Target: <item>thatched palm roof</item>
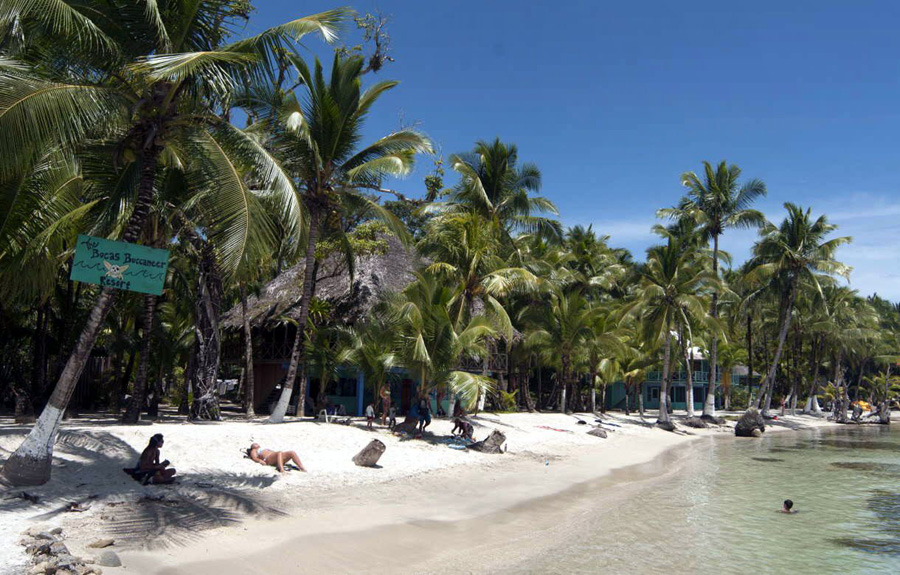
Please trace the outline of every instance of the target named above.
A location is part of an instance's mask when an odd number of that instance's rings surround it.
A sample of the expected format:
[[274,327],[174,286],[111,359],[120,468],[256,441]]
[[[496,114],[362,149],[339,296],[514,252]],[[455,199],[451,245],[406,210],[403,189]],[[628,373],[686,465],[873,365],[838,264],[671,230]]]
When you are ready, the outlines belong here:
[[[407,250],[395,236],[386,236],[387,248],[384,254],[355,257],[355,272],[352,283],[349,271],[340,257],[330,257],[320,265],[315,294],[317,298],[329,301],[332,305],[335,316],[348,323],[354,322],[369,312],[383,292],[399,292],[415,280],[414,271],[420,266],[420,257],[411,249]],[[252,327],[268,327],[280,322],[284,316],[296,319],[299,315],[303,276],[305,265],[301,262],[283,272],[263,287],[259,296],[249,296],[248,301],[248,313]],[[222,326],[226,329],[240,329],[242,324],[241,306],[238,304],[222,316]]]

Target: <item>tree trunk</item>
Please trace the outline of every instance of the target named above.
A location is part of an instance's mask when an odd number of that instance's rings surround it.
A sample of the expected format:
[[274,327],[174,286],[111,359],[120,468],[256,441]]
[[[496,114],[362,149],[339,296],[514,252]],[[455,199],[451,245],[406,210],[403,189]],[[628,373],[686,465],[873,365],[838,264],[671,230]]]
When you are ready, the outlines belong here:
[[192,385],[194,392],[194,396],[189,415],[189,419],[206,419],[217,420],[221,419],[218,400],[218,376],[221,346],[220,328],[218,320],[224,291],[218,271],[213,247],[207,242],[203,242],[199,249],[200,255],[197,297],[195,304],[195,323],[194,330],[197,343]]
[[562,366],[561,381],[559,382],[560,390],[560,403],[559,408],[561,413],[565,413],[567,405],[566,406],[568,379],[569,355],[564,353],[561,360]]
[[194,375],[197,352],[197,345],[195,341],[194,349],[188,358],[188,364],[184,372],[184,386],[178,408],[178,414],[187,416],[190,412],[190,401],[191,385]]
[[240,289],[241,295],[242,317],[245,345],[245,362],[244,385],[244,392],[243,397],[244,409],[248,417],[255,417],[255,387],[252,344],[252,333],[249,321],[248,312],[246,286],[241,284]]
[[752,321],[751,316],[748,312],[747,319],[747,340],[748,362],[748,405],[753,405],[753,378],[754,377],[753,364],[752,327],[751,329]]
[[[686,409],[687,417],[691,418],[695,417],[693,388],[692,369],[692,355],[689,351],[689,348],[685,339],[683,329],[681,331],[681,336],[682,354],[684,358],[686,369]],[[704,408],[704,415],[706,412]]]
[[[45,484],[50,478],[52,454],[60,423],[101,328],[113,302],[116,290],[108,287],[103,287],[89,315],[88,319],[62,372],[48,403],[25,440],[7,460],[1,473],[9,483],[16,486]],[[140,236],[151,207],[156,170],[161,149],[154,142],[143,149],[141,156],[141,168],[137,199],[122,240],[134,243]]]
[[[278,423],[283,422],[296,378],[304,341],[314,277],[315,250],[319,231],[318,215],[314,210],[310,210],[310,217],[307,247],[305,257],[303,288],[296,334],[285,384],[278,402],[268,421],[272,423]],[[297,415],[301,417],[305,415],[305,402],[302,395],[298,407]],[[305,381],[300,384],[305,386]]]
[[730,371],[723,371],[722,376],[722,385],[723,389],[724,401],[723,406],[725,411],[730,410],[731,404],[730,400],[732,379],[732,375]]
[[146,385],[148,377],[151,351],[152,328],[154,319],[157,296],[148,294],[144,296],[143,330],[140,351],[140,360],[131,398],[122,420],[126,424],[138,424],[143,409],[146,393]]
[[791,320],[791,312],[797,289],[796,282],[792,282],[787,300],[783,312],[782,326],[779,335],[779,339],[773,359],[767,375],[760,389],[760,394],[753,407],[759,409],[759,400],[763,395],[763,390],[765,390],[765,404],[762,413],[763,416],[767,416],[770,407],[772,390],[776,373]]
[[661,383],[659,413],[657,423],[670,423],[670,418],[668,410],[669,405],[668,400],[668,391],[671,377],[670,370],[671,336],[671,330],[667,325],[664,347],[663,372],[663,378]]
[[644,382],[641,382],[637,388],[638,404],[638,408],[640,416],[643,419],[645,415],[645,410],[643,398],[643,390]]
[[152,383],[153,395],[148,404],[147,415],[152,419],[157,419],[159,416],[159,407],[162,395],[163,395],[163,387],[162,383],[164,375],[163,367],[162,363],[160,363],[157,374]]
[[606,408],[606,399],[607,385],[602,385],[601,388],[600,413],[606,413],[607,409]]
[[542,384],[542,366],[539,365],[537,369],[537,398],[538,410],[542,410],[545,406],[543,401]]
[[[714,330],[711,337],[710,354],[710,361],[708,379],[709,379],[707,396],[704,405],[702,415],[711,417],[715,416],[715,394],[717,382],[718,340],[717,334]],[[713,274],[718,280],[718,234],[713,235],[714,248],[713,249]],[[713,291],[711,298],[711,315],[714,319],[718,318],[718,295],[717,291]],[[691,405],[691,412],[693,412],[693,405]]]

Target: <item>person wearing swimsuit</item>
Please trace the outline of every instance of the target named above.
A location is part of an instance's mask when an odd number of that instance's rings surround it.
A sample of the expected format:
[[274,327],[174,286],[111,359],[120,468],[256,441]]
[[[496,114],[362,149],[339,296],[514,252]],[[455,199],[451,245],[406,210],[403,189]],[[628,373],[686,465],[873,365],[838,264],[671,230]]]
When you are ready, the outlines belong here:
[[294,463],[300,471],[305,472],[307,471],[301,462],[297,454],[293,451],[277,451],[266,448],[262,448],[258,443],[253,443],[248,451],[248,455],[254,462],[269,466],[275,466],[280,473],[285,473],[284,463],[289,462]]

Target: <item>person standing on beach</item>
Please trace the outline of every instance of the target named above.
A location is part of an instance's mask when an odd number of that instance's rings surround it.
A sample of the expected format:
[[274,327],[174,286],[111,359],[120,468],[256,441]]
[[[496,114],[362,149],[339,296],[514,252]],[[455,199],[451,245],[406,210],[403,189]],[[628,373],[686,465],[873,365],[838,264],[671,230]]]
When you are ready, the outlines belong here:
[[375,417],[374,405],[370,404],[366,407],[367,429],[372,430]]
[[391,408],[391,402],[390,391],[388,387],[383,387],[380,394],[382,401],[382,426],[386,425],[386,419],[389,415]]
[[419,424],[419,429],[421,433],[424,433],[425,428],[431,423],[430,402],[427,394],[422,394],[419,404],[418,414]]

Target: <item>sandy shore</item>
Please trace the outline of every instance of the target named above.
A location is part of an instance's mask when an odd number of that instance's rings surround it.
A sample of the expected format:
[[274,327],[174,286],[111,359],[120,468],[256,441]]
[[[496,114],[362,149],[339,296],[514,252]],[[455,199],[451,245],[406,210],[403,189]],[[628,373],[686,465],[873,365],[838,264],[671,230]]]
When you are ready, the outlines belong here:
[[[358,420],[352,426],[296,421],[280,425],[262,425],[258,420],[196,425],[173,421],[127,428],[99,418],[67,421],[58,444],[53,479],[47,485],[25,491],[40,498],[36,505],[15,496],[22,490],[3,490],[0,505],[0,566],[23,565],[25,558],[16,541],[23,530],[34,524],[64,527],[69,548],[82,557],[97,555],[85,545],[104,537],[112,538],[125,567],[104,569],[105,573],[177,574],[182,573],[385,572],[389,565],[415,564],[435,573],[454,570],[462,550],[499,560],[501,547],[514,555],[521,526],[514,525],[517,509],[527,505],[536,519],[526,532],[545,531],[566,520],[559,510],[570,512],[576,507],[558,504],[559,494],[565,491],[566,503],[593,496],[599,484],[618,489],[665,474],[688,450],[669,449],[710,436],[733,437],[731,426],[673,434],[643,425],[639,418],[612,414],[603,417],[610,437],[602,439],[586,434],[595,421],[590,414],[485,414],[475,419],[477,439],[497,428],[507,434],[508,453],[499,456],[452,449],[438,439],[450,433],[451,421],[435,420],[431,427],[435,441],[401,439],[380,428],[368,432]],[[163,455],[172,461],[182,479],[175,487],[140,486],[120,470],[133,464],[152,432],[166,435]],[[296,449],[310,473],[291,472],[282,476],[243,457],[239,450],[253,441],[275,449]],[[379,469],[358,468],[349,459],[375,436],[388,445]],[[28,429],[0,418],[0,458],[16,446]],[[819,417],[786,417],[769,430],[831,425]],[[87,511],[66,512],[67,504],[80,501]]]

